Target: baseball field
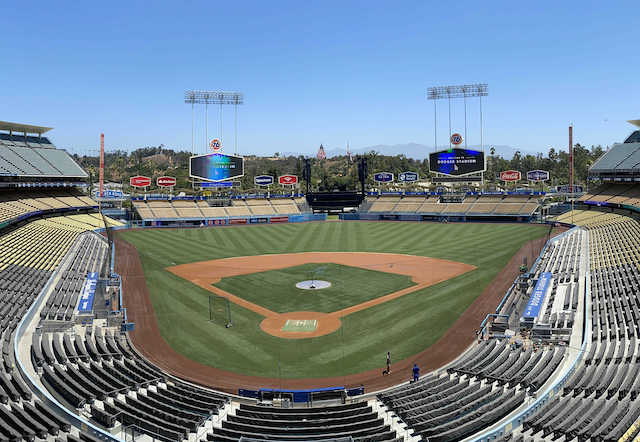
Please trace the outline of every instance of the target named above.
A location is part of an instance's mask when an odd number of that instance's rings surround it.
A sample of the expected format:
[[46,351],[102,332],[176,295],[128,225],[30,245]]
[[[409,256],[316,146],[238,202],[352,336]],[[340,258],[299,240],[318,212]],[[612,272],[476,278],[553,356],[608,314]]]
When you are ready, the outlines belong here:
[[[393,362],[429,355],[428,348],[436,343],[460,321],[464,312],[473,304],[478,311],[494,308],[513,278],[520,256],[535,257],[548,232],[548,227],[526,224],[470,224],[343,222],[179,229],[147,229],[120,231],[117,249],[134,246],[138,256],[120,260],[118,270],[123,275],[125,304],[139,303],[131,312],[137,328],[133,335],[134,342],[146,355],[154,353],[149,330],[157,325],[157,334],[185,361],[247,376],[276,379],[339,378],[383,369],[386,351],[391,351]],[[329,281],[330,287],[315,291],[296,288],[296,282],[305,281]],[[470,339],[479,322],[459,327]],[[163,359],[159,343],[153,360]],[[485,304],[478,307],[477,301],[482,294]],[[142,272],[134,270],[139,257]],[[508,263],[512,273],[503,275]],[[144,291],[134,288],[147,283]]]

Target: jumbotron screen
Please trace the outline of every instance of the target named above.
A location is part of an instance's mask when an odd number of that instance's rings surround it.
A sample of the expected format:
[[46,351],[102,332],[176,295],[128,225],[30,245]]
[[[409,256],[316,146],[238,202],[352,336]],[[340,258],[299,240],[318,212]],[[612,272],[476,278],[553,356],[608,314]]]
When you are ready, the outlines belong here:
[[193,178],[205,181],[211,181],[215,182],[228,180],[244,176],[244,159],[241,157],[217,153],[211,154],[195,156],[190,157],[190,164],[189,175]]
[[453,176],[461,176],[485,171],[486,169],[484,152],[466,149],[456,148],[432,153],[429,156],[429,163],[430,171],[436,173]]

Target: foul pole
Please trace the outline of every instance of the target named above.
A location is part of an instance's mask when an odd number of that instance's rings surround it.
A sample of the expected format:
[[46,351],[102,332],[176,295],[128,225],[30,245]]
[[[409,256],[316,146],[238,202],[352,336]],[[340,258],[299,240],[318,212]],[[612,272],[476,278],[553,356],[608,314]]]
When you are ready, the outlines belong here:
[[573,127],[571,124],[568,129],[569,129],[569,193],[573,193],[574,170],[573,147]]
[[569,193],[571,196],[571,205],[572,223],[573,225],[574,205],[574,199],[573,192],[574,194],[573,183],[573,176],[574,172],[573,161],[573,126],[569,124],[569,185]]
[[102,198],[104,195],[104,135],[105,134],[101,133],[100,138],[100,158],[99,181],[99,196]]

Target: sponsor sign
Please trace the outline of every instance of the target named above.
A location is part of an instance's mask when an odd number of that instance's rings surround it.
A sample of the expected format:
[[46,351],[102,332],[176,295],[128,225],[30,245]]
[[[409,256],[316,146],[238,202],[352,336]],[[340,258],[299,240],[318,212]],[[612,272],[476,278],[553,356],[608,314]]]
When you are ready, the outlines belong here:
[[[124,194],[122,191],[110,190],[105,190],[104,189],[102,198],[111,199],[117,199],[124,198]],[[96,191],[94,194],[95,198],[100,198],[99,191]]]
[[527,180],[529,181],[540,182],[549,180],[549,175],[550,177],[549,171],[539,170],[533,170],[527,172]]
[[199,183],[199,186],[203,188],[215,188],[228,187],[232,187],[234,183],[230,182],[201,182],[203,183]]
[[527,318],[530,320],[537,318],[551,284],[552,276],[551,272],[542,272],[539,278],[523,313],[523,318]]
[[229,224],[247,224],[247,219],[243,218],[239,219],[237,219],[231,218],[233,219],[229,219]]
[[210,143],[210,147],[214,152],[218,152],[222,149],[222,145],[220,140],[218,139],[213,139]]
[[265,175],[261,175],[259,176],[255,176],[254,179],[254,184],[260,186],[266,186],[270,185],[274,183],[274,178],[273,176]]
[[375,174],[374,175],[374,180],[375,182],[388,183],[393,181],[394,177],[393,173],[385,172],[379,172]]
[[429,154],[429,166],[431,172],[452,176],[463,176],[471,174],[483,172],[486,168],[484,152],[467,149],[457,148],[454,148]]
[[164,177],[158,177],[156,181],[158,187],[174,187],[176,184],[176,178],[174,177],[162,176]]
[[[568,185],[560,185],[562,186],[557,186],[556,189],[558,193],[570,193],[570,190]],[[582,193],[585,191],[584,190],[583,186],[579,185],[573,185],[573,192],[576,193]]]
[[211,153],[211,154],[192,156],[189,163],[189,176],[197,180],[216,182],[230,180],[244,176],[244,158],[237,156],[218,153]]
[[268,218],[264,217],[259,217],[261,218],[251,218],[250,221],[251,224],[261,224],[266,223],[268,222]]
[[481,176],[476,176],[454,177],[448,176],[446,177],[434,177],[430,180],[434,183],[458,183],[477,182],[481,182]]
[[287,216],[283,216],[281,217],[271,217],[270,219],[270,223],[281,223],[288,222],[288,220],[289,220]]
[[283,175],[278,177],[278,181],[280,185],[294,185],[298,183],[298,177],[295,175]]
[[500,172],[500,180],[503,181],[507,181],[512,182],[519,181],[521,178],[521,172],[513,170],[506,170],[508,171],[504,171]]
[[87,277],[83,285],[82,289],[80,293],[78,306],[77,310],[79,314],[90,314],[93,309],[94,300],[97,283],[98,276],[96,272],[90,272]]
[[400,173],[398,176],[398,181],[401,182],[414,182],[418,181],[419,178],[418,173],[408,171],[406,172]]
[[147,187],[151,185],[151,178],[143,176],[135,176],[130,178],[130,185],[133,187]]
[[454,145],[458,146],[458,145],[462,144],[463,139],[462,135],[458,133],[455,133],[450,136],[450,142]]

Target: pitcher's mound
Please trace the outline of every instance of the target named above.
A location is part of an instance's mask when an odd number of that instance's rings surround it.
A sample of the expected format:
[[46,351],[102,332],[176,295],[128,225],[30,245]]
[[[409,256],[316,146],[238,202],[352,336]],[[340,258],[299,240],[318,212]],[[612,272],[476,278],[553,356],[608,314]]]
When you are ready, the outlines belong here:
[[300,289],[307,290],[316,290],[323,289],[331,287],[331,283],[327,281],[319,280],[307,280],[296,283],[296,287]]

